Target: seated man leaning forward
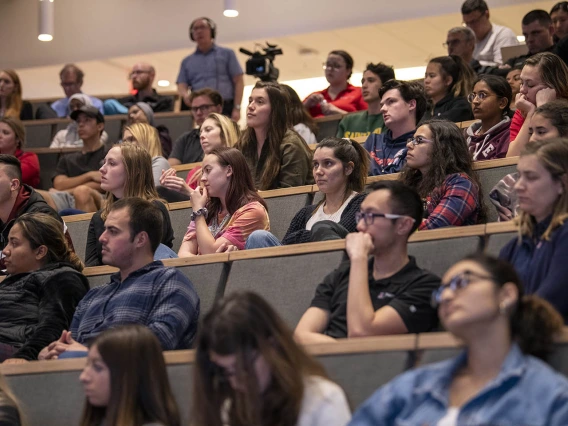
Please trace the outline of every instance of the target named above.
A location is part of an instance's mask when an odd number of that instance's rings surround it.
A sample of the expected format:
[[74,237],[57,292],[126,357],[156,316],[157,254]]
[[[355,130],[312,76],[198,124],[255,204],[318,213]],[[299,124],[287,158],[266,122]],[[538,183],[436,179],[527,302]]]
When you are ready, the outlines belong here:
[[105,222],[105,230],[101,236],[103,263],[117,267],[119,271],[111,276],[108,284],[91,289],[78,305],[71,324],[70,331],[63,331],[60,339],[50,344],[40,352],[38,359],[42,360],[78,356],[86,356],[88,343],[102,331],[115,326],[131,323],[141,324],[150,328],[158,338],[164,350],[185,349],[191,347],[197,328],[200,304],[199,298],[190,281],[178,269],[171,267],[165,267],[161,261],[153,261],[153,255],[161,240],[162,226],[162,215],[159,209],[148,201],[133,197],[121,199],[113,204]]
[[419,268],[414,258],[408,256],[407,249],[408,238],[417,229],[422,217],[422,203],[417,193],[398,181],[380,181],[371,186],[372,191],[361,204],[361,211],[356,216],[358,232],[349,234],[346,239],[346,250],[349,257],[318,286],[310,307],[304,314],[295,331],[295,339],[300,343],[323,343],[339,338],[427,332],[437,326],[437,312],[431,305],[431,295],[440,284],[440,278]]

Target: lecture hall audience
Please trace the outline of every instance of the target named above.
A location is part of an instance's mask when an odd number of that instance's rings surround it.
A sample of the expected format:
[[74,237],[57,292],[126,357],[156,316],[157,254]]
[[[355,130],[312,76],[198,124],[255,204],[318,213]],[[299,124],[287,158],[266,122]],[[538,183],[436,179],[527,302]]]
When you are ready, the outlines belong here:
[[129,126],[135,124],[147,124],[155,128],[158,132],[159,139],[161,146],[161,153],[160,155],[167,159],[172,150],[172,142],[171,137],[169,134],[169,129],[163,125],[156,125],[154,118],[154,113],[150,105],[145,102],[137,102],[128,109],[127,120],[126,125]]
[[287,96],[288,96],[287,103],[288,108],[287,115],[289,121],[289,125],[302,137],[307,144],[316,144],[317,142],[316,135],[318,128],[317,124],[308,112],[294,89],[287,85],[281,83],[280,87]]
[[0,118],[8,117],[23,120],[33,120],[33,109],[31,103],[22,99],[22,87],[19,76],[17,74],[14,70],[6,69],[0,71]]
[[0,119],[0,154],[13,155],[20,161],[22,176],[22,183],[29,185],[36,188],[40,185],[40,166],[38,157],[35,153],[23,151],[26,138],[26,131],[22,122],[17,119],[9,117],[4,117]]
[[[51,109],[56,113],[56,117],[63,118],[68,116],[73,95],[81,95],[89,101],[83,100],[83,104],[95,106],[102,113],[104,113],[103,103],[100,99],[82,93],[82,87],[85,74],[79,67],[74,64],[66,64],[61,70],[59,75],[60,79],[60,84],[65,94],[65,98],[62,98],[54,102],[50,105]],[[49,117],[40,117],[43,118],[51,118]]]

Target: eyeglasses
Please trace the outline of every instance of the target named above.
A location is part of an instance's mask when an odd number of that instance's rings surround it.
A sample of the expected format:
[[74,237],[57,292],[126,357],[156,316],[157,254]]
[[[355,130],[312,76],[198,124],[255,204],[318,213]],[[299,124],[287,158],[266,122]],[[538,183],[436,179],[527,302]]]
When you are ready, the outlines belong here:
[[469,103],[473,103],[475,99],[476,98],[482,101],[489,97],[496,96],[498,95],[490,94],[489,94],[485,92],[479,92],[477,93],[470,93],[467,98],[467,99]]
[[414,147],[421,144],[428,142],[428,143],[432,143],[433,141],[429,139],[424,138],[420,136],[416,136],[416,137],[409,138],[407,141],[407,144],[409,144],[413,146]]
[[[409,216],[403,215],[385,213],[359,212],[355,212],[355,218],[357,223],[363,219],[365,224],[365,225],[369,226],[373,224],[375,217],[379,217],[393,220],[396,219],[406,217],[410,218]],[[413,221],[415,219],[411,218]]]
[[339,70],[340,69],[344,66],[343,65],[336,63],[322,63],[322,66],[324,70],[329,69]]
[[204,104],[206,105],[202,105],[195,107],[191,107],[190,109],[194,114],[198,112],[202,112],[202,113],[207,111],[211,108],[215,106],[214,104]]
[[441,303],[441,297],[445,289],[449,289],[455,292],[468,286],[474,279],[481,280],[493,280],[493,277],[487,275],[483,275],[470,271],[465,271],[451,278],[450,282],[446,284],[442,284],[438,289],[433,292],[431,299],[431,306],[436,309]]

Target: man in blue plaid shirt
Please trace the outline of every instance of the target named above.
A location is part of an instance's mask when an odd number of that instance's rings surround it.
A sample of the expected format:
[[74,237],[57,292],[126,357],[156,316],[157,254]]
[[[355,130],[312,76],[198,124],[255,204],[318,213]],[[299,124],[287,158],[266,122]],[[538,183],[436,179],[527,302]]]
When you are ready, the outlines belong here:
[[153,203],[137,198],[125,198],[114,203],[105,222],[105,230],[101,237],[103,263],[119,268],[119,272],[112,275],[109,283],[103,286],[91,289],[79,304],[72,320],[70,331],[64,331],[60,339],[43,349],[39,355],[38,359],[54,359],[67,356],[63,352],[87,352],[86,344],[101,332],[115,326],[131,323],[143,324],[153,331],[161,343],[164,350],[185,349],[191,347],[197,328],[200,304],[199,298],[188,278],[175,268],[166,268],[161,261],[153,261],[153,255],[161,240],[162,226],[162,213]]

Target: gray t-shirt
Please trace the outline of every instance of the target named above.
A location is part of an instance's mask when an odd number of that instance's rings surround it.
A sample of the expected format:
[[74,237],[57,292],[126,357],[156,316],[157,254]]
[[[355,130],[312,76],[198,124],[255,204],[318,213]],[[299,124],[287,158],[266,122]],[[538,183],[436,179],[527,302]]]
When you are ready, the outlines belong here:
[[183,164],[192,163],[202,161],[204,154],[200,142],[200,133],[199,129],[194,129],[181,135],[175,142],[171,153],[169,157],[177,159]]

